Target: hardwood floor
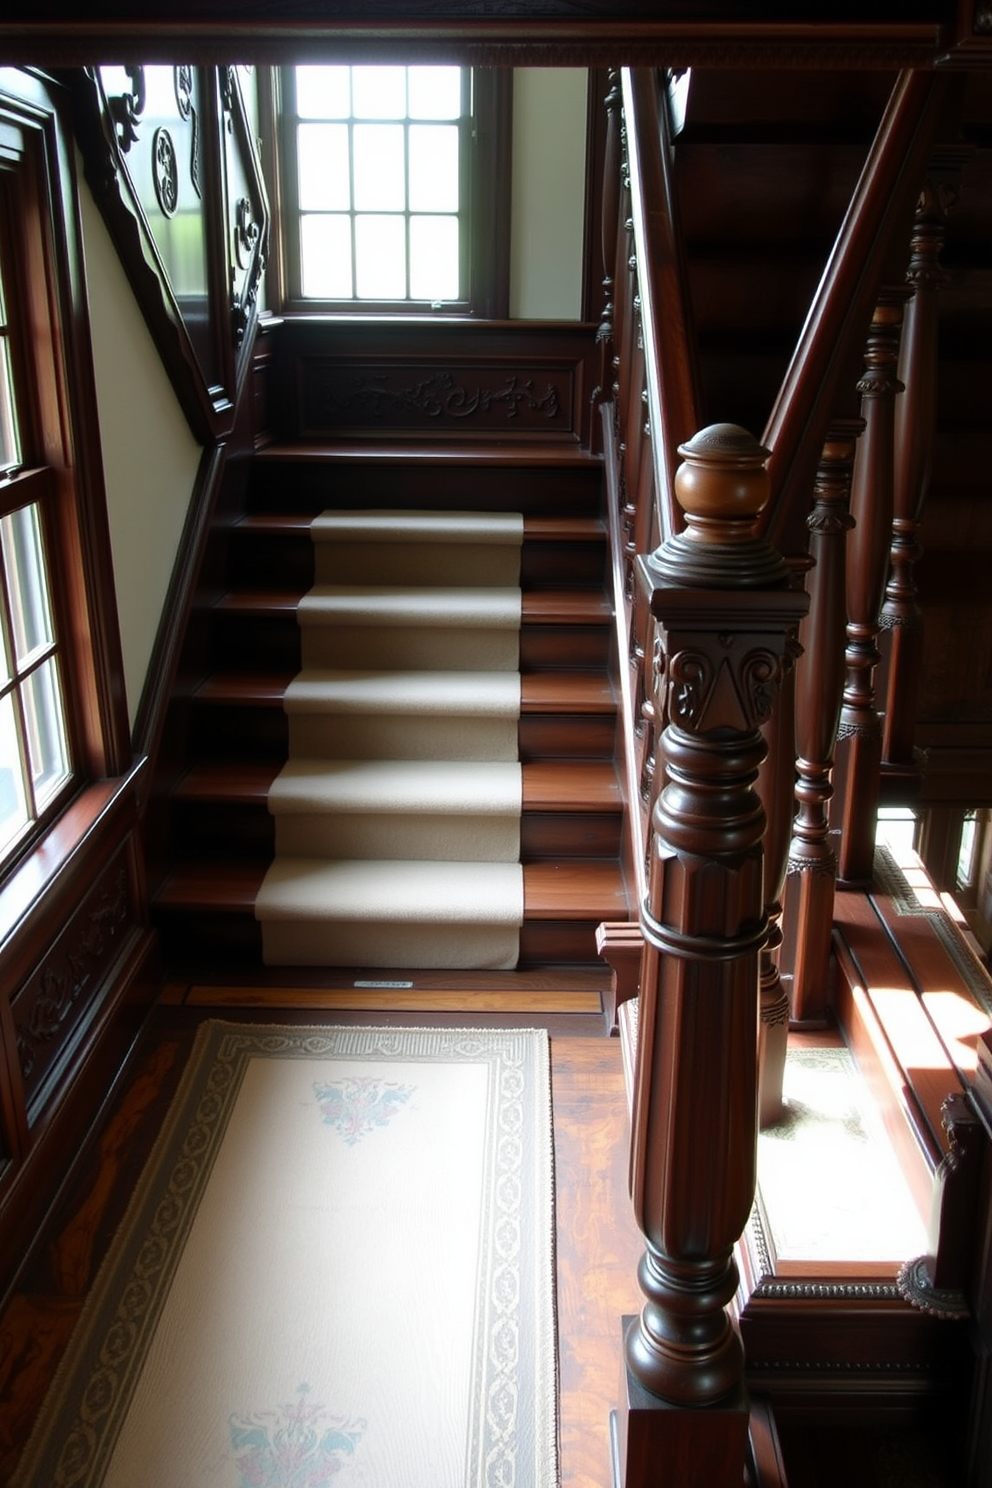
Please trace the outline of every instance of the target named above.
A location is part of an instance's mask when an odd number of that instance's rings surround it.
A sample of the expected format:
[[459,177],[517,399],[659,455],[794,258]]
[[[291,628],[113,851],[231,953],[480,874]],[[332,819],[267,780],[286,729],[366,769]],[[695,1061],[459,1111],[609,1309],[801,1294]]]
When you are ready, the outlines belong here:
[[[588,995],[571,1002],[586,1011],[542,1012],[540,995],[532,990],[502,997],[490,993],[485,1014],[454,1006],[450,989],[430,1007],[374,1010],[378,1024],[547,1026],[551,1037],[557,1203],[557,1268],[561,1393],[561,1463],[563,1488],[609,1488],[609,1412],[615,1402],[619,1370],[620,1316],[637,1308],[636,1266],[641,1247],[626,1195],[626,1109],[619,1043],[604,1036],[602,1019]],[[295,1004],[291,988],[241,989],[240,1006],[229,1000],[230,988],[215,993],[200,985],[167,988],[66,1185],[44,1231],[0,1311],[0,1482],[8,1482],[58,1362],[172,1097],[199,1022],[213,1015],[257,1021],[358,1023],[371,1021],[367,1010],[325,1005],[312,987]],[[542,1006],[562,1006],[544,997]]]

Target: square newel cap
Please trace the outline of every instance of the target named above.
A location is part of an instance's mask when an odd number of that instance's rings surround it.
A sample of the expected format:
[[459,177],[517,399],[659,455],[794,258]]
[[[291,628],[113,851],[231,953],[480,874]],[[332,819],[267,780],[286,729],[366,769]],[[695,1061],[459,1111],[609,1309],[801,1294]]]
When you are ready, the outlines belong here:
[[757,531],[757,521],[769,498],[770,486],[766,465],[770,453],[745,428],[725,423],[706,426],[677,450],[683,461],[675,476],[675,494],[686,516],[686,530],[668,539],[655,553],[641,560],[643,577],[649,584],[706,589],[776,589],[789,587],[789,570],[784,560]]

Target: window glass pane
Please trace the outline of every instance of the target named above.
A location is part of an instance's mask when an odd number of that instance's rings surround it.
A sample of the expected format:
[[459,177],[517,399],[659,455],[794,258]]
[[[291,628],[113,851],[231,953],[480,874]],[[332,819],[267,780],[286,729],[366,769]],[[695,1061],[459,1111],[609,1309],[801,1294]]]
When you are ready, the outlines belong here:
[[352,70],[354,116],[358,118],[401,119],[406,115],[406,67],[355,66]]
[[347,124],[303,124],[298,128],[298,153],[300,206],[302,211],[348,211],[351,205],[349,154],[349,132]]
[[297,113],[299,117],[324,119],[347,118],[350,113],[350,68],[346,66],[299,66],[295,69]]
[[0,523],[3,556],[8,588],[15,659],[22,667],[36,650],[51,644],[53,637],[50,603],[37,506],[33,504],[7,515]]
[[22,692],[29,758],[37,811],[42,811],[70,775],[62,696],[56,661],[53,656],[24,681]]
[[13,397],[13,388],[10,368],[9,343],[6,336],[0,336],[0,470],[8,469],[20,463],[20,451]]
[[354,132],[355,209],[361,211],[402,211],[406,205],[404,147],[404,130],[402,125],[378,125],[355,125]]
[[320,216],[308,215],[301,218],[302,291],[305,296],[324,299],[353,298],[351,220],[348,216]]
[[356,216],[357,293],[360,298],[375,299],[393,299],[406,297],[405,219],[401,216]]
[[22,776],[22,766],[18,743],[13,697],[9,694],[0,699],[0,851],[4,851],[27,824],[29,819]]
[[2,623],[2,616],[0,616],[0,685],[6,684],[14,675],[14,671],[5,627]]
[[409,117],[419,119],[458,119],[461,114],[461,69],[457,67],[412,67],[408,68],[409,90]]
[[458,220],[454,217],[413,217],[410,221],[410,294],[412,298],[432,301],[457,300],[459,292],[459,247]]
[[411,211],[432,212],[457,212],[459,204],[458,193],[458,128],[451,125],[411,125],[409,132],[409,206]]

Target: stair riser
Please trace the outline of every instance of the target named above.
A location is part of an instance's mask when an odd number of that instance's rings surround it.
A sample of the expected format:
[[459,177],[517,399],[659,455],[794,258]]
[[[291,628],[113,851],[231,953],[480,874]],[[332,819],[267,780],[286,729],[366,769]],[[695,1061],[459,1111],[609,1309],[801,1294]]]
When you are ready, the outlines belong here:
[[[273,855],[275,840],[273,817],[263,803],[177,802],[173,808],[174,843],[182,853],[221,862],[237,856],[266,865]],[[561,812],[525,813],[521,817],[520,848],[522,860],[573,858],[615,859],[620,853],[621,823],[619,812]]]
[[316,514],[327,509],[370,508],[513,511],[531,513],[599,516],[602,473],[596,466],[575,470],[521,466],[507,467],[477,464],[452,466],[416,464],[383,466],[337,463],[331,468],[312,462],[260,460],[254,468],[250,498],[252,511]]
[[[278,573],[280,585],[290,590],[306,591],[314,581],[313,543],[308,536],[295,533],[266,534],[235,529],[229,537],[228,581],[232,589],[261,590],[272,587],[274,575]],[[525,540],[521,553],[520,582],[525,589],[568,587],[602,588],[605,579],[606,547],[603,541],[553,543]]]
[[[253,670],[294,673],[301,667],[300,628],[294,616],[253,615],[249,612],[219,612],[213,615],[212,660],[217,671]],[[609,626],[549,625],[524,625],[520,633],[520,670],[604,669],[610,654],[611,636]]]

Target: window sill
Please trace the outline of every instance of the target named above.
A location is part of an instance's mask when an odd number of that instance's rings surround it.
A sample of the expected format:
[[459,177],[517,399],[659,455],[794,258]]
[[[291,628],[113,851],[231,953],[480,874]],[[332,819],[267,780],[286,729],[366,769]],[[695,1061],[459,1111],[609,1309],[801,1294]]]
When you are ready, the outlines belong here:
[[134,814],[137,783],[146,762],[140,761],[126,776],[85,786],[39,841],[11,871],[0,887],[0,958],[6,959],[13,938],[26,929],[37,916],[43,913],[47,903],[86,852],[106,830],[112,830],[124,813]]

